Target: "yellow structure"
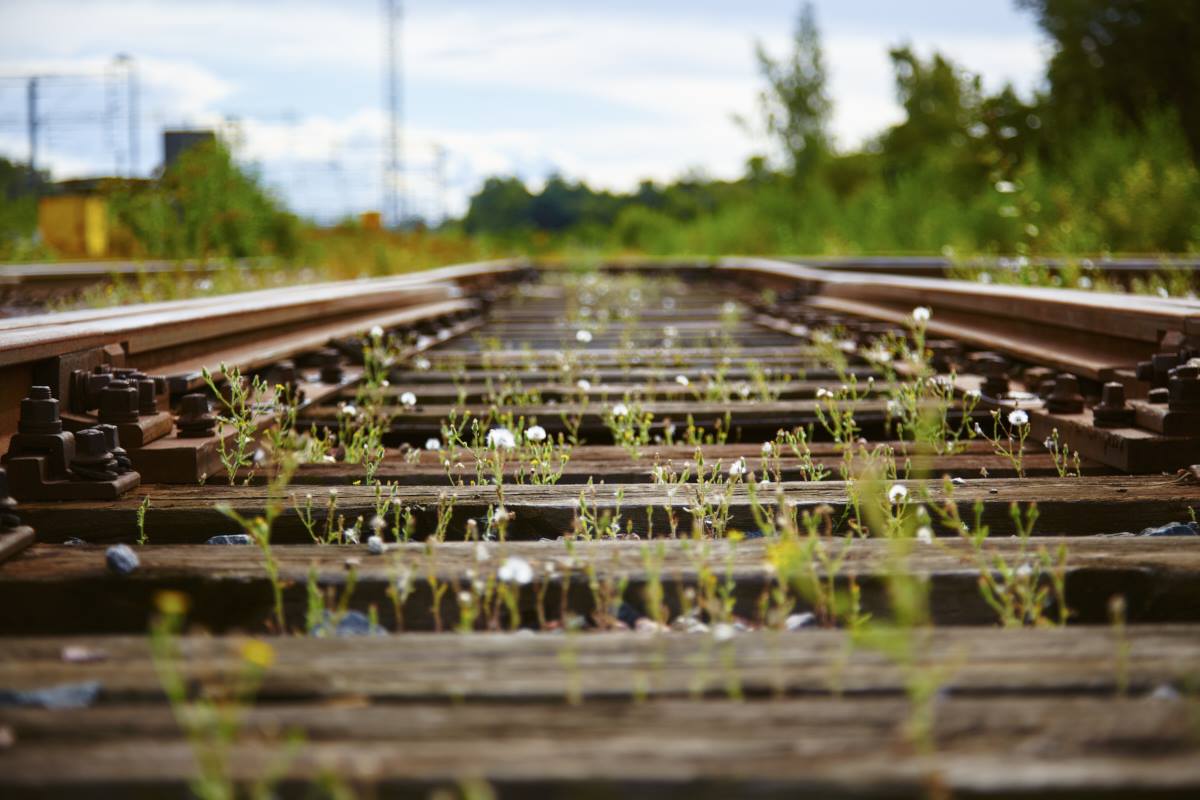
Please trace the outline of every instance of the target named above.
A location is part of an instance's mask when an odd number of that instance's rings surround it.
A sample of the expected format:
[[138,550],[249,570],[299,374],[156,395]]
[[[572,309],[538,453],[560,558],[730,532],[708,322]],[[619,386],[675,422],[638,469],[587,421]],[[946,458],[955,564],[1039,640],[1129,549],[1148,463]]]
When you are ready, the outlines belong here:
[[369,231],[377,231],[382,229],[382,220],[381,213],[377,211],[368,211],[360,214],[360,223],[363,229]]
[[107,202],[103,197],[67,194],[40,198],[38,209],[38,225],[43,241],[64,257],[93,258],[108,256],[110,235]]

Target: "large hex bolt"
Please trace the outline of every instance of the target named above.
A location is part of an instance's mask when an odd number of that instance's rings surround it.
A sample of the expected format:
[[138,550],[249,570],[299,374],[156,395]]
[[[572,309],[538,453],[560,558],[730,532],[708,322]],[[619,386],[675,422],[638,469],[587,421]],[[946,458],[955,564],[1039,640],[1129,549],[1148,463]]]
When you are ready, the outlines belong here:
[[1133,427],[1135,416],[1135,410],[1127,405],[1124,385],[1118,382],[1108,382],[1103,385],[1100,403],[1093,407],[1093,424],[1097,427],[1108,428]]
[[10,493],[6,470],[0,466],[0,531],[10,531],[20,526],[20,521],[15,512],[17,503]]
[[341,383],[344,377],[341,354],[333,348],[325,348],[317,352],[317,357],[320,368],[320,380],[327,384],[336,384]]
[[68,469],[73,480],[84,481],[112,481],[118,477],[116,460],[108,448],[105,433],[92,427],[76,432],[75,437],[76,451]]
[[34,386],[30,388],[29,395],[20,401],[20,414],[18,424],[18,433],[35,435],[58,434],[62,432],[62,423],[60,418],[59,401],[53,397],[49,386]]
[[1084,400],[1080,392],[1078,380],[1075,376],[1068,373],[1063,373],[1056,377],[1053,389],[1046,399],[1046,409],[1052,413],[1071,414],[1082,413],[1084,405]]
[[135,423],[138,417],[139,393],[135,386],[124,380],[113,379],[100,391],[99,420],[104,423],[112,424]]
[[1193,412],[1200,411],[1200,368],[1193,366],[1180,366],[1171,370],[1168,382],[1169,400],[1168,404],[1170,412]]
[[106,446],[116,462],[116,473],[121,474],[132,471],[133,466],[127,451],[120,444],[118,427],[111,424],[99,424],[94,428],[104,434]]
[[1181,357],[1176,353],[1157,353],[1152,356],[1149,362],[1138,362],[1136,375],[1139,380],[1149,382],[1154,388],[1167,387],[1170,370],[1179,365]]
[[147,376],[137,381],[138,401],[138,411],[139,415],[148,416],[154,415],[158,413],[157,397],[157,386],[155,381]]
[[949,372],[952,362],[961,354],[961,345],[954,340],[940,339],[931,339],[926,342],[926,348],[932,352],[931,362],[933,367],[940,372]]
[[299,374],[293,361],[285,359],[274,364],[269,371],[269,376],[272,383],[286,387],[289,391],[294,399],[298,385]]
[[94,367],[92,373],[87,375],[84,385],[84,410],[89,410],[98,407],[100,400],[100,393],[114,378],[109,365],[103,364]]
[[1009,390],[1009,380],[1007,374],[1007,361],[997,353],[981,353],[975,357],[975,368],[985,379],[981,389],[982,394],[989,397],[996,398],[1004,396]]
[[201,438],[213,435],[217,422],[216,416],[211,413],[207,396],[200,393],[193,393],[182,396],[180,407],[180,413],[176,418],[176,424],[179,438]]

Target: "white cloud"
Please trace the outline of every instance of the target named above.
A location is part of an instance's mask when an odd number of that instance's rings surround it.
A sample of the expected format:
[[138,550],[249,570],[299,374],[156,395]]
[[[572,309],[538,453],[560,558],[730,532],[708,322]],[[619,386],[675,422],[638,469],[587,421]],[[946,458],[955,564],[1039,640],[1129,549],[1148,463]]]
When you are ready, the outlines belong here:
[[[792,9],[783,10],[776,25],[764,24],[764,17],[710,18],[651,3],[644,8],[573,4],[544,5],[535,12],[514,2],[461,3],[407,2],[402,54],[407,78],[405,148],[412,171],[408,182],[419,195],[432,193],[431,154],[436,143],[449,149],[453,208],[488,174],[520,171],[532,178],[552,167],[601,187],[626,189],[645,176],[666,181],[697,165],[719,178],[737,175],[750,153],[763,147],[733,123],[733,114],[752,115],[760,83],[751,50],[755,37],[779,54],[787,45]],[[100,69],[119,51],[131,52],[138,60],[147,142],[151,127],[184,123],[217,125],[230,110],[260,109],[261,118],[243,114],[241,155],[262,165],[264,174],[302,205],[339,214],[347,196],[368,204],[377,196],[385,119],[378,106],[382,38],[378,3],[257,3],[127,0],[49,0],[25,4],[0,1],[0,51],[8,54],[0,71]],[[858,29],[834,26],[824,36],[836,108],[832,127],[841,145],[851,147],[902,117],[894,99],[887,41]],[[914,36],[918,51],[926,55],[932,45],[983,74],[990,88],[1011,79],[1027,91],[1039,76],[1044,55],[1037,39],[942,32],[935,43]],[[46,158],[60,171],[74,158],[62,144]],[[290,120],[270,116],[280,107],[304,109]],[[324,181],[347,187],[323,194],[311,187]],[[486,113],[470,106],[482,96],[490,100]]]

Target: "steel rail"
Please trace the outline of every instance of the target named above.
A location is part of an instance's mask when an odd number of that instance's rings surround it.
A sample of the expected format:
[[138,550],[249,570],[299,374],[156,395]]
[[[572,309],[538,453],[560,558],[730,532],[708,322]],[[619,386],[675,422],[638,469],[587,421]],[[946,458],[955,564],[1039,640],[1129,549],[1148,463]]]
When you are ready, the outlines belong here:
[[528,266],[521,260],[508,260],[467,264],[387,278],[335,282],[187,300],[36,315],[0,321],[0,367],[17,364],[118,341],[124,343],[129,355],[239,333],[247,333],[285,324],[328,322],[334,316],[360,315],[458,299],[468,287],[517,274]]
[[952,338],[1072,372],[1096,380],[1110,380],[1159,351],[1200,333],[1200,301],[1064,289],[1000,285],[943,279],[840,271],[763,258],[726,258],[718,261],[714,271],[747,285],[792,292],[806,298],[809,307],[897,323],[907,317],[915,306],[927,306],[933,311],[928,330],[934,335]]

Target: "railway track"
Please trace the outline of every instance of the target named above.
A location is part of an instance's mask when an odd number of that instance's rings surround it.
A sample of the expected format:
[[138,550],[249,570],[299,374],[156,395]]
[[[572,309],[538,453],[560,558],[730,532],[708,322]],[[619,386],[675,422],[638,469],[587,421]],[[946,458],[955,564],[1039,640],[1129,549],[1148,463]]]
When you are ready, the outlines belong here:
[[[1120,257],[1085,258],[1077,262],[1060,259],[1035,259],[975,258],[956,261],[950,258],[924,256],[797,257],[790,260],[807,266],[867,274],[876,273],[935,278],[951,277],[964,272],[988,273],[1002,277],[1032,267],[1045,273],[1048,279],[1062,281],[1064,274],[1090,287],[1097,279],[1126,290],[1161,279],[1178,284],[1178,276],[1189,275],[1200,267],[1200,261],[1188,258]],[[241,260],[234,265],[218,263],[146,260],[142,261],[89,261],[0,264],[0,318],[36,314],[48,305],[76,303],[87,291],[121,282],[135,283],[143,280],[174,279],[182,284],[188,280],[199,289],[211,288],[212,278],[224,269],[269,271],[272,267],[267,261]],[[291,276],[291,283],[299,277],[312,281],[310,271],[302,271]],[[279,280],[288,279],[287,273],[279,273]]]
[[592,272],[496,261],[389,279],[180,303],[29,317],[0,323],[0,448],[8,452],[0,570],[0,795],[204,796],[260,784],[287,796],[568,796],[1064,796],[1195,797],[1200,787],[1200,501],[1200,369],[1192,365],[1200,303],[970,284],[918,276],[840,271],[767,260],[729,259],[710,264],[614,264]]

